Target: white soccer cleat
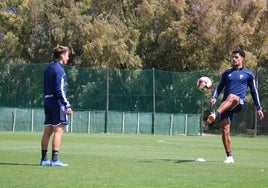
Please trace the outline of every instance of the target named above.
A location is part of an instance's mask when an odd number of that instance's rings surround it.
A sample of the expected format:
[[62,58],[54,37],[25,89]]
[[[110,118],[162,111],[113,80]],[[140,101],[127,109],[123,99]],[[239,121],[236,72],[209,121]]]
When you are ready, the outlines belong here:
[[232,156],[226,157],[226,160],[224,161],[223,162],[227,164],[234,163],[234,160]]
[[65,163],[64,163],[58,159],[59,160],[55,161],[51,160],[51,162],[50,166],[61,166],[66,167],[69,165]]
[[216,113],[214,112],[212,112],[208,117],[207,122],[210,124],[215,121],[216,117]]

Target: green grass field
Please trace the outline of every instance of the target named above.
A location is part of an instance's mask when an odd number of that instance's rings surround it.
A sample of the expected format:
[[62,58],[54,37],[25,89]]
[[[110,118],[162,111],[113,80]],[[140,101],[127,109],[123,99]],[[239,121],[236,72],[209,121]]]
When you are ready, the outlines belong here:
[[[163,187],[167,188],[172,187],[242,187],[268,187],[268,148],[267,137],[259,137],[255,138],[242,136],[232,136],[233,148],[234,164],[223,164],[225,156],[220,136],[176,136],[154,135],[131,135],[109,134],[88,134],[66,133],[64,135],[61,149],[59,157],[70,165],[67,167],[43,167],[39,166],[40,154],[40,143],[41,133],[11,132],[0,132],[0,185],[2,188],[9,187],[43,187],[56,188],[93,187],[108,188],[129,187],[137,188],[144,187]],[[194,162],[199,157],[205,158],[206,162]],[[51,155],[50,148],[49,150],[49,156]]]

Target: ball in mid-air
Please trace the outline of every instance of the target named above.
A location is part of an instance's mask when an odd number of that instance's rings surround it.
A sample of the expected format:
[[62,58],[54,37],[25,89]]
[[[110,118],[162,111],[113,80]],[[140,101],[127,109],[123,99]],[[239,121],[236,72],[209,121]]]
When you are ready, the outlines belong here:
[[199,78],[197,82],[197,86],[200,91],[204,92],[208,92],[212,87],[212,82],[210,78],[208,77],[203,76]]

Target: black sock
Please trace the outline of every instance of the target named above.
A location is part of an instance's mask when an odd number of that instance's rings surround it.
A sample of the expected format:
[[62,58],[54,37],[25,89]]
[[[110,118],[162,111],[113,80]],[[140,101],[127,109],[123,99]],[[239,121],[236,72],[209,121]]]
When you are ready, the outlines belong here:
[[47,150],[41,150],[41,157],[42,155],[41,160],[47,160]]
[[218,117],[219,119],[220,114],[217,110],[215,113],[217,119]]
[[232,156],[231,152],[226,152],[227,156],[228,157]]
[[53,161],[57,161],[58,159],[58,150],[52,150],[52,159]]

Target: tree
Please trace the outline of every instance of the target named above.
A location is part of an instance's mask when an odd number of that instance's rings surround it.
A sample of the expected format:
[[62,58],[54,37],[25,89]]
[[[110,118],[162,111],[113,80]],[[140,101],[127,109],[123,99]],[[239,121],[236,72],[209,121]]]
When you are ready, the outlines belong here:
[[22,33],[25,32],[26,27],[27,19],[28,18],[23,15],[27,15],[28,9],[27,4],[27,0],[7,0],[5,1],[0,3],[0,42],[1,40],[0,47],[0,60],[9,61],[21,62],[25,62],[24,54],[24,50],[28,48],[24,44],[25,39]]
[[204,0],[108,0],[102,1],[94,0],[7,0],[0,3],[0,61],[13,61],[23,63],[40,63],[51,61],[51,49],[57,44],[67,45],[71,50],[70,63],[76,66],[105,67],[125,69],[149,69],[153,68],[171,71],[193,71],[207,68],[216,70],[223,69],[229,66],[229,52],[236,47],[241,47],[246,51],[248,60],[247,65],[251,68],[258,66],[268,66],[268,24],[267,7],[263,0],[248,1],[232,0],[220,0],[216,1]]

